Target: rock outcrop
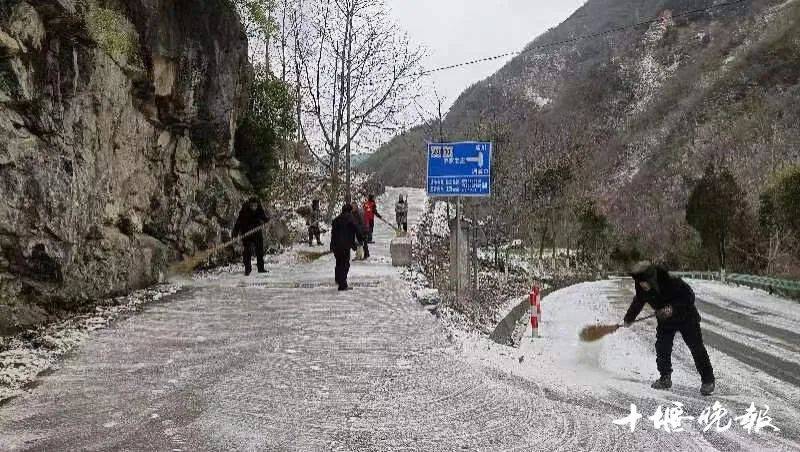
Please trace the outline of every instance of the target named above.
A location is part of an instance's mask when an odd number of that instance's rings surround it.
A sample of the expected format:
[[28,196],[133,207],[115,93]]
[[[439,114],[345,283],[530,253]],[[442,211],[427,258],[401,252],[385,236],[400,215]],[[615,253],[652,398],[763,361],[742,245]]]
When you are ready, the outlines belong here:
[[237,17],[226,0],[196,2],[160,0],[4,0],[0,6],[0,335],[40,319],[44,313],[147,286],[159,280],[168,261],[228,237],[232,220],[249,185],[232,154],[237,121],[245,107],[251,74],[246,37]]

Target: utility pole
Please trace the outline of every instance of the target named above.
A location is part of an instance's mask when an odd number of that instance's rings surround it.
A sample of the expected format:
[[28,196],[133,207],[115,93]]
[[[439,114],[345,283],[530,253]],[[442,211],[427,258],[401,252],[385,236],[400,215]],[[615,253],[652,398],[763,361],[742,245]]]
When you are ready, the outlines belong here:
[[346,133],[347,137],[346,146],[346,199],[347,203],[352,203],[351,176],[351,143],[352,139],[351,134],[351,89],[352,67],[352,57],[351,59],[352,48],[353,18],[354,12],[348,8],[348,19],[346,35],[347,42],[346,51],[346,68],[347,73],[346,84]]
[[472,245],[472,256],[471,261],[473,282],[472,287],[473,291],[477,291],[478,287],[478,250],[477,246],[478,236],[478,221],[477,210],[473,204],[472,213],[472,221],[471,225],[472,227],[471,231]]

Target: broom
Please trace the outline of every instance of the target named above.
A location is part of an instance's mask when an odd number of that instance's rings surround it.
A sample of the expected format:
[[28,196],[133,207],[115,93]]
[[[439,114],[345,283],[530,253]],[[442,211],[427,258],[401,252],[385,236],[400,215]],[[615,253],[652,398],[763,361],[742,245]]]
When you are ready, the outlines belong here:
[[399,236],[402,231],[397,227],[396,227],[390,223],[386,220],[381,217],[376,217],[380,220],[395,231],[396,235],[398,235]]
[[312,262],[317,260],[327,255],[332,254],[332,251],[300,251],[297,256],[308,262]]
[[[599,340],[608,335],[615,333],[620,328],[625,325],[620,324],[616,324],[614,325],[593,325],[584,327],[580,333],[580,339],[584,342],[593,342]],[[640,322],[655,317],[657,314],[653,314],[636,320],[632,323]]]
[[197,253],[179,262],[173,264],[168,268],[168,273],[172,275],[192,273],[197,266],[222,249],[232,246],[241,241],[245,238],[263,230],[270,224],[266,223],[262,225],[230,240],[206,250]]

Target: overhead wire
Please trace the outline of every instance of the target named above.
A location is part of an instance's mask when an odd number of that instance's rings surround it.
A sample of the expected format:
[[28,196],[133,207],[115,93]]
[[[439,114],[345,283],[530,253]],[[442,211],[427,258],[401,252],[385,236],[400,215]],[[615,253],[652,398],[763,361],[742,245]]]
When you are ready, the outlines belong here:
[[[604,36],[614,34],[663,21],[663,15],[634,23],[629,25],[621,26],[594,33],[582,35],[562,40],[547,43],[532,45],[520,51],[512,51],[492,56],[467,61],[422,71],[415,74],[417,76],[426,76],[435,73],[454,69],[513,56],[517,56],[545,48],[562,46],[570,43]],[[723,3],[716,4],[708,7],[696,9],[675,14],[672,14],[671,19],[685,17],[710,11],[739,5],[752,0],[733,0]]]

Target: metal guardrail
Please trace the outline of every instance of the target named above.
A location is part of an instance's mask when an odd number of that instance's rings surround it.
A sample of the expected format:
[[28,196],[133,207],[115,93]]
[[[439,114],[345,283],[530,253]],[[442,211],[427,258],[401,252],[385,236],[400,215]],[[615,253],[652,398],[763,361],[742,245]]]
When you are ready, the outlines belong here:
[[670,271],[670,274],[684,278],[706,280],[718,281],[722,281],[722,279],[719,272],[694,272]]
[[[781,279],[761,276],[731,273],[725,275],[724,282],[764,290],[772,294],[776,294],[800,300],[800,281]],[[515,346],[519,344],[519,337],[515,337],[517,324],[523,320],[528,311],[528,300],[526,296],[496,327],[489,337],[499,344]],[[717,281],[724,281],[720,272],[698,271],[671,271],[670,274],[683,278]],[[542,297],[554,290],[582,281],[592,280],[592,277],[585,276],[574,281],[568,282],[564,281],[556,282],[550,282],[552,286],[543,292]],[[622,278],[629,276],[625,273],[616,273],[612,272],[604,274],[604,278]]]
[[[670,271],[670,274],[683,278],[704,280],[717,281],[764,290],[772,294],[776,294],[800,300],[800,281],[753,275],[732,273],[727,275],[723,278],[720,272],[700,271]],[[628,275],[624,273],[609,273],[608,277],[627,277]]]
[[752,288],[764,290],[770,293],[774,293],[793,298],[800,299],[800,281],[752,275],[731,273],[725,275],[724,280],[719,272],[672,272],[670,273],[683,278],[722,281]]

